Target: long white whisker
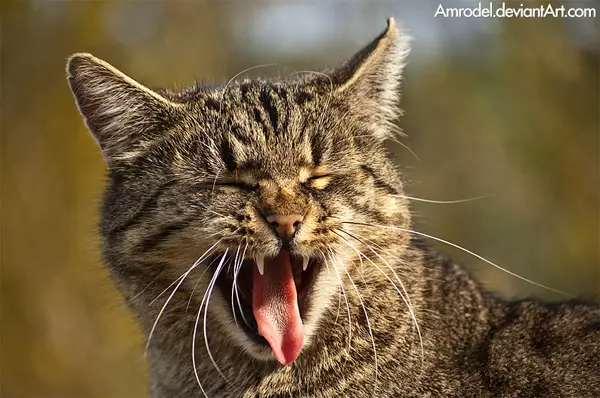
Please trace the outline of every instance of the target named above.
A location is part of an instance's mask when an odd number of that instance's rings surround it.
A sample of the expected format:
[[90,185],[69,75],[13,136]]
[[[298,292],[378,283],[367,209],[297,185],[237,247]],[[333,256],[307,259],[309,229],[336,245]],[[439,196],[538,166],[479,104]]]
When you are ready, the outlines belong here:
[[[352,333],[352,324],[350,308],[348,299],[347,295],[343,286],[343,283],[340,275],[336,268],[334,263],[331,263],[332,267],[336,275],[344,297],[346,305],[348,317],[349,332],[348,337],[348,351],[349,353],[351,349]],[[327,261],[324,254],[322,253],[323,255],[325,264],[327,264]]]
[[209,304],[211,295],[215,285],[217,279],[222,268],[224,262],[227,255],[228,249],[226,249],[223,258],[212,279],[208,289],[208,295],[204,311],[204,320],[203,329],[205,345],[207,351],[210,359],[212,363],[220,375],[226,380],[225,376],[223,374],[217,365],[214,359],[210,350],[208,342],[207,329],[207,317]]
[[359,254],[358,258],[359,262],[359,270],[363,283],[367,284],[366,283],[365,278],[364,279],[363,264],[362,258]]
[[[424,363],[424,344],[419,324],[407,291],[404,285],[389,263],[384,259],[368,245],[366,245],[373,253],[385,263],[395,276],[403,290],[404,294],[402,293],[394,282],[387,273],[383,271],[380,267],[357,248],[341,235],[334,231],[343,241],[353,249],[354,249],[359,257],[364,256],[366,260],[370,262],[375,268],[387,278],[399,295],[407,307],[411,318],[415,326],[420,343],[421,353],[421,370],[423,369]],[[339,229],[342,232],[347,234],[360,242],[361,241],[346,231]]]
[[369,334],[371,339],[373,350],[374,355],[375,377],[375,383],[377,383],[378,375],[378,367],[377,352],[371,325],[365,305],[361,295],[357,287],[351,277],[346,267],[339,256],[336,256],[339,264],[340,264],[348,277],[355,291],[365,315],[366,320]]
[[[246,241],[246,244],[242,254],[241,259],[238,264],[237,268],[234,269],[234,276],[232,294],[235,293],[235,296],[240,313],[245,324],[249,327],[250,326],[243,312],[239,296],[239,293],[237,283],[237,277],[238,275],[244,260],[246,251],[248,246],[248,241]],[[233,305],[233,301],[232,302],[232,312],[235,318],[235,311]],[[231,299],[233,300],[233,294]],[[237,325],[237,319],[236,322]]]
[[351,222],[341,221],[345,224],[350,224],[381,228],[401,231],[421,236],[447,244],[475,257],[496,268],[514,277],[550,291],[569,297],[574,298],[575,296],[533,281],[506,269],[479,255],[461,246],[440,238],[420,232],[400,227]]
[[193,295],[198,285],[202,279],[203,276],[218,259],[218,257],[215,257],[206,267],[204,271],[202,273],[198,278],[191,293],[187,303],[185,312],[186,314],[188,310],[190,305],[193,298]]
[[159,271],[155,277],[141,290],[129,299],[131,301],[135,300],[138,297],[152,285],[158,278],[162,272],[163,271]]
[[213,196],[216,185],[217,180],[218,180],[219,173],[218,171],[215,175],[213,182],[212,188],[211,191],[211,197]]
[[[200,388],[206,398],[209,398],[202,386],[199,376],[197,368],[196,359],[196,338],[198,326],[199,321],[207,295],[209,291],[210,286],[216,279],[215,275],[219,276],[218,275],[224,263],[228,248],[222,256],[219,264],[215,273],[211,279],[202,299],[196,318],[193,332],[192,343],[192,361],[195,377]],[[215,366],[217,370],[223,378],[225,378],[222,374],[218,367]]]
[[234,297],[236,281],[237,273],[238,257],[241,245],[238,245],[235,256],[234,260],[233,273],[233,282],[231,292],[231,305],[233,318],[236,325],[237,326],[238,325],[237,318],[234,307]]
[[391,265],[377,252],[372,248],[374,247],[381,251],[385,252],[387,254],[391,257],[405,264],[406,264],[406,261],[396,256],[388,250],[380,246],[371,240],[360,235],[355,232],[351,233],[342,229],[338,229],[342,232],[347,234],[356,240],[364,244],[368,247],[370,251],[374,253],[377,257],[381,259],[391,271],[401,285],[404,291],[407,295],[407,298],[410,304],[410,299],[402,282],[397,274]]
[[167,291],[173,286],[178,283],[181,279],[185,277],[186,273],[185,271],[181,276],[180,276],[174,281],[170,284],[160,293],[151,301],[150,301],[149,305],[151,305],[157,300]]
[[[340,228],[338,228],[339,231],[344,233],[348,235],[357,241],[362,243],[384,263],[393,274],[398,282],[401,286],[403,291],[406,296],[409,306],[413,307],[409,297],[409,296],[405,287],[403,283],[393,268],[378,252],[373,249],[369,243],[364,242],[369,240],[358,234],[354,232],[352,233]],[[371,244],[381,250],[383,250],[381,247],[371,242]],[[401,260],[395,256],[391,256],[399,260]]]
[[[244,313],[242,310],[242,308],[239,296],[239,290],[236,282],[235,290],[236,288],[236,298],[239,310],[242,317],[242,319],[246,325],[250,328],[252,328],[251,327],[249,323],[245,317]],[[248,246],[248,241],[246,241],[246,245],[242,254],[242,260],[239,265],[238,268],[238,275],[243,263],[243,261],[245,257],[246,250]]]
[[244,69],[236,74],[230,79],[229,79],[224,88],[221,95],[221,99],[219,109],[219,115],[223,114],[222,113],[222,105],[224,97],[227,91],[228,86],[238,77],[249,71],[265,67],[275,66],[278,64],[276,63],[269,63],[265,64],[257,65]]
[[191,304],[192,298],[193,300],[193,295],[198,285],[202,279],[202,278],[208,269],[208,266],[203,273],[200,276],[195,283],[187,303],[186,306],[185,313],[186,315],[188,311]]
[[462,199],[454,200],[434,200],[414,197],[403,195],[391,195],[393,196],[421,202],[439,204],[452,204],[461,203],[479,200],[488,198],[492,196],[492,194],[488,194],[490,195],[485,195],[474,197]]
[[[215,232],[210,234],[206,234],[206,232],[202,229],[197,229],[198,232],[204,234],[202,235],[206,238],[210,238],[218,236],[223,234],[223,231],[221,230]],[[240,231],[242,227],[239,227],[234,230],[230,232],[230,233],[234,234]]]
[[147,354],[148,348],[155,329],[162,314],[170,301],[175,294],[178,289],[185,279],[201,262],[221,241],[220,239],[208,249],[180,278],[179,282],[165,302],[158,314],[149,334],[148,340],[146,344],[145,351],[145,355]]
[[338,303],[334,325],[336,325],[338,321],[340,312],[341,302],[341,290],[339,286],[338,287],[337,291],[338,295]]
[[400,141],[400,140],[394,138],[390,140],[392,141],[399,145],[403,147],[409,152],[410,152],[413,157],[419,162],[421,162],[421,160],[419,156],[411,149],[405,144]]
[[[390,137],[389,140],[401,146],[411,153],[412,156],[419,162],[421,162],[421,160],[417,154],[405,144],[401,142],[401,141],[394,137]],[[364,134],[362,135],[354,135],[344,140],[345,141],[349,141],[360,138],[371,138],[374,136],[371,134]]]
[[[326,268],[328,275],[331,274],[331,271],[327,262],[327,258],[321,249],[317,249],[321,255],[322,258]],[[339,285],[338,286],[339,288]]]

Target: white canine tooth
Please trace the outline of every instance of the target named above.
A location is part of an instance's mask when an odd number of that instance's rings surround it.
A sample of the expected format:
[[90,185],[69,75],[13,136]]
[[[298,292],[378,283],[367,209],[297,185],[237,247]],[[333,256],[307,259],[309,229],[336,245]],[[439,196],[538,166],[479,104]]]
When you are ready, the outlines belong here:
[[260,255],[256,255],[258,256],[255,256],[255,261],[257,265],[258,270],[261,276],[264,275],[264,256]]
[[307,267],[308,267],[309,257],[305,256],[303,256],[303,271],[306,271]]

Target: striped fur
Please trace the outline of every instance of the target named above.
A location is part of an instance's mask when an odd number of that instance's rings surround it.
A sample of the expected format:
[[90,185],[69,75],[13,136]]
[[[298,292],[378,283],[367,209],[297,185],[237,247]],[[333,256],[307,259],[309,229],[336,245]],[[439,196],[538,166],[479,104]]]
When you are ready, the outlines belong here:
[[[592,396],[600,390],[600,313],[596,305],[571,302],[547,307],[532,301],[509,303],[486,292],[458,266],[433,254],[410,233],[360,225],[364,223],[411,229],[410,215],[399,178],[381,143],[394,133],[399,80],[408,50],[407,40],[390,19],[387,30],[342,67],[321,73],[305,73],[281,80],[242,80],[215,87],[195,87],[181,93],[152,91],[90,54],[76,54],[68,61],[68,80],[82,115],[105,155],[110,179],[104,201],[101,231],[104,241],[104,258],[148,338],[153,331],[148,347],[153,397],[182,397],[203,396],[192,368],[192,338],[200,304],[215,270],[203,263],[189,272],[176,289],[174,284],[212,244],[218,253],[241,251],[248,242],[246,256],[277,254],[280,245],[262,215],[269,212],[306,213],[306,218],[291,246],[298,253],[321,258],[324,253],[334,253],[342,263],[329,259],[311,292],[305,322],[305,345],[298,360],[285,368],[273,361],[271,353],[251,342],[233,320],[228,297],[214,289],[207,317],[207,341],[224,380],[209,360],[200,329],[195,347],[199,377],[207,397],[333,397],[344,396],[367,397],[431,396],[474,397]],[[371,325],[376,355],[367,325]],[[174,290],[168,305],[162,306]]]

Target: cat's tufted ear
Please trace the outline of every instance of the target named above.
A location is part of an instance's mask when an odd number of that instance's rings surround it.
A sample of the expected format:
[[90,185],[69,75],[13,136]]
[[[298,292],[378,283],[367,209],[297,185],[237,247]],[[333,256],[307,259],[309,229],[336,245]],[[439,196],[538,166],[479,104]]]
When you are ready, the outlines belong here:
[[398,29],[393,18],[388,18],[387,23],[387,29],[342,66],[335,71],[333,75],[337,90],[348,104],[349,108],[359,119],[368,123],[368,127],[377,138],[382,139],[388,138],[392,133],[394,126],[393,122],[400,113],[398,106],[400,81],[410,47],[410,38]]
[[174,103],[132,79],[109,64],[89,54],[79,53],[70,57],[67,64],[67,78],[79,109],[84,118],[88,128],[101,147],[106,160],[110,164],[112,160],[132,155],[147,142],[162,134],[172,122],[178,104]]

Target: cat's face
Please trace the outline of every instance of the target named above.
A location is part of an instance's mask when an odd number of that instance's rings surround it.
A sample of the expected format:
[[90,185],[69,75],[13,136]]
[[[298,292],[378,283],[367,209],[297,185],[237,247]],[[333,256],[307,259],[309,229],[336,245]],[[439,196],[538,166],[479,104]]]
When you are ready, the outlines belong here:
[[409,220],[401,195],[401,185],[381,143],[389,135],[395,113],[396,88],[408,47],[391,21],[386,31],[340,69],[325,73],[303,73],[278,81],[247,81],[177,94],[151,91],[105,63],[88,55],[75,55],[68,64],[69,81],[87,125],[101,145],[112,176],[104,207],[103,228],[107,258],[113,268],[129,262],[142,265],[159,259],[173,279],[193,286],[198,280],[196,309],[210,301],[209,313],[223,325],[223,330],[250,354],[260,359],[276,359],[283,363],[293,362],[309,342],[321,317],[338,290],[339,280],[349,276],[360,261],[359,251],[371,257],[368,247],[390,246],[390,233],[364,228],[355,223],[406,226]]

